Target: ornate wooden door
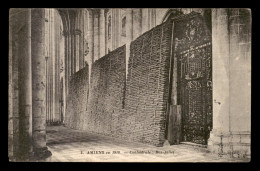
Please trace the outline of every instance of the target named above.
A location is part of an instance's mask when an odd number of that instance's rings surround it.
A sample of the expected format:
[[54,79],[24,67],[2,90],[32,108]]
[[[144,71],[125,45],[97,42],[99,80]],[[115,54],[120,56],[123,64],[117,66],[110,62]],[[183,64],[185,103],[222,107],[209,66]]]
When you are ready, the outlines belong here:
[[191,13],[190,15],[186,15],[177,19],[174,23],[174,54],[177,59],[177,103],[182,106],[182,141],[192,142],[200,144],[207,144],[207,142],[212,125],[212,67],[211,60],[212,62],[211,41],[211,34],[202,16],[196,13]]

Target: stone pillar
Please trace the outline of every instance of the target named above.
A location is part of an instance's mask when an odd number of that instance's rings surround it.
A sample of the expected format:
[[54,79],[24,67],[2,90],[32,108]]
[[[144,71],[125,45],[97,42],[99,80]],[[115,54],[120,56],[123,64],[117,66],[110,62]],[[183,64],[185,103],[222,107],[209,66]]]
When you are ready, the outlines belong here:
[[85,23],[85,12],[84,10],[80,11],[82,12],[82,17],[80,18],[81,22],[79,23],[81,23],[80,27],[82,31],[82,34],[80,35],[79,52],[79,69],[82,69],[84,66],[84,47],[85,39],[84,41],[85,34],[88,34],[85,31],[85,27],[87,27],[87,25]]
[[100,35],[99,33],[100,37],[100,55],[101,57],[105,55],[105,22],[104,9],[101,9],[100,12],[100,16],[99,21],[100,23],[99,22]]
[[65,46],[65,56],[64,60],[65,64],[65,73],[64,71],[65,75],[65,92],[67,96],[68,93],[68,86],[69,70],[69,53],[68,46],[69,42],[68,44],[69,39],[68,37],[68,33],[69,32],[65,31],[63,32],[65,41],[64,40]]
[[[89,11],[89,28],[88,32],[89,38],[88,42],[89,50],[89,54],[88,52],[89,59],[91,62],[92,64],[94,61],[94,49],[93,51],[94,47],[94,19],[93,12],[91,11]],[[84,60],[87,61],[87,59]]]
[[46,101],[45,99],[46,103],[46,124],[48,125],[50,120],[49,117],[50,119],[49,114],[50,116],[49,111],[49,99],[48,101],[49,95],[49,83],[48,79],[49,81],[48,70],[48,59],[49,59],[48,55],[45,55],[45,62],[46,72],[45,70],[46,78],[46,89],[45,87],[46,91]]
[[230,62],[230,84],[229,82],[230,90],[230,131],[232,135],[230,138],[230,142],[232,151],[234,157],[250,157],[251,153],[250,149],[251,143],[251,13],[250,9],[229,9],[229,24]]
[[99,36],[99,13],[96,11],[94,11],[93,15],[94,19],[93,23],[94,27],[94,31],[93,29],[94,35],[94,48],[93,46],[94,54],[94,61],[95,61],[100,58],[100,51]]
[[49,15],[48,22],[49,20],[48,29],[48,38],[49,36],[48,42],[45,43],[48,44],[49,48],[48,68],[48,82],[47,80],[48,86],[47,84],[48,88],[47,90],[48,94],[48,106],[49,120],[50,122],[48,123],[52,124],[53,120],[53,68],[54,70],[53,65],[54,56],[53,51],[53,14],[52,16],[53,12],[52,9],[45,10],[48,11]]
[[71,38],[71,43],[70,41],[71,45],[71,74],[72,76],[75,72],[75,36],[74,31],[76,30],[71,30],[70,36]]
[[137,9],[133,9],[133,39],[135,39],[141,35],[142,29],[142,10],[138,8]]
[[69,60],[68,53],[69,55],[68,50],[68,33],[67,31],[63,31],[64,39],[64,45],[65,51],[63,52],[65,52],[64,56],[65,54],[64,59],[64,78],[66,78],[62,81],[64,81],[64,88],[63,86],[64,90],[64,113],[63,122],[66,114],[66,107],[67,103],[66,102],[68,101],[66,101],[68,93],[68,85],[69,71],[68,69],[69,65],[68,60],[69,62],[68,58]]
[[130,46],[131,42],[133,39],[133,12],[131,8],[127,8],[126,11],[126,78],[128,74],[128,65],[130,54]]
[[208,142],[208,146],[211,151],[220,154],[220,155],[227,154],[233,157],[248,157],[250,154],[250,121],[251,117],[250,108],[250,103],[251,65],[250,51],[251,49],[251,41],[249,40],[251,33],[249,33],[251,30],[250,13],[240,9],[214,9],[212,12],[212,50],[213,54],[212,61],[213,97],[213,129],[210,134],[210,138]]
[[55,51],[56,53],[55,38],[55,22],[54,9],[51,9],[51,16],[52,20],[51,27],[51,40],[52,56],[52,77],[51,75],[52,79],[52,90],[51,88],[52,93],[51,97],[52,101],[51,105],[52,107],[52,112],[51,110],[52,116],[52,122],[55,122],[55,111],[56,105],[55,101],[56,87],[55,77],[56,73],[56,65],[55,67],[56,59],[56,55]]
[[31,156],[33,151],[32,146],[32,82],[31,59],[31,9],[25,9],[19,13],[19,17],[20,21],[23,26],[21,28],[18,32],[18,47],[19,73],[19,116],[19,139],[20,139],[19,143],[20,155],[23,159],[27,159]]
[[18,65],[19,67],[18,55],[19,57],[18,45],[19,47],[18,29],[20,28],[19,19],[19,11],[21,11],[21,9],[11,9],[10,12],[10,20],[12,23],[12,73],[12,103],[13,109],[12,114],[12,118],[13,126],[12,124],[13,134],[13,153],[15,158],[17,153],[18,155],[19,149],[19,101],[19,82],[18,78],[19,72]]
[[148,21],[149,15],[149,9],[147,8],[142,8],[142,33],[141,31],[142,34],[147,31],[149,30],[149,25]]
[[79,61],[80,63],[79,58],[80,60],[79,56],[80,46],[80,41],[81,31],[79,30],[75,30],[75,34],[74,32],[75,36],[75,43],[76,49],[75,47],[76,59],[75,57],[76,65],[75,72],[76,72],[80,69],[79,66]]
[[115,14],[114,19],[115,23],[113,24],[115,24],[114,31],[114,38],[115,40],[114,49],[118,48],[120,44],[120,39],[121,35],[120,30],[121,24],[120,26],[121,20],[119,12],[119,9],[115,9]]
[[32,19],[31,26],[31,41],[32,49],[31,47],[32,57],[32,114],[33,128],[32,126],[33,134],[33,147],[35,156],[41,158],[49,157],[52,153],[47,149],[46,142],[46,106],[45,102],[46,98],[45,93],[46,80],[45,71],[44,43],[44,30],[45,30],[44,26],[45,10],[41,8],[32,10],[31,21]]
[[60,88],[61,90],[59,81],[60,75],[60,58],[61,58],[59,45],[60,43],[60,20],[58,12],[54,10],[55,26],[55,31],[54,29],[55,35],[55,92],[54,96],[55,100],[54,99],[55,104],[54,109],[54,121],[59,123],[60,121],[60,104],[59,100],[60,90]]
[[72,72],[72,68],[71,65],[72,67],[71,54],[71,39],[72,41],[70,31],[68,31],[68,36],[67,34],[68,38],[68,42],[66,43],[68,43],[67,48],[68,46],[68,85],[69,83],[70,77]]
[[[219,153],[223,153],[223,149],[228,149],[222,146],[221,139],[224,139],[225,142],[228,137],[230,133],[229,114],[229,108],[230,104],[229,99],[229,93],[230,89],[229,84],[229,63],[230,53],[229,46],[228,23],[228,18],[227,9],[213,9],[212,12],[212,69],[213,91],[213,128],[210,134],[210,138],[208,142],[209,149],[213,152]],[[221,136],[222,138],[218,138]]]
[[[8,63],[9,61],[8,73],[9,71],[8,78],[8,153],[9,161],[11,161],[14,155],[14,151],[13,137],[13,130],[14,132],[13,125],[13,102],[12,104],[13,98],[13,88],[12,90],[13,84],[13,75],[12,71],[13,65],[12,59],[13,55],[12,53],[13,51],[13,47],[12,40],[13,42],[12,33],[13,22],[12,24],[13,18],[11,17],[9,19],[9,58]],[[12,8],[9,13],[11,16],[11,10],[13,11],[13,9]]]
[[111,39],[110,37],[111,43],[111,47],[110,51],[114,50],[115,46],[115,26],[116,28],[115,23],[115,9],[111,9]]
[[251,94],[251,39],[251,17],[250,9],[229,9],[229,19],[230,41],[230,88],[230,106],[230,127],[232,132],[237,132],[250,131],[251,129]]
[[150,10],[150,29],[151,29],[156,26],[156,9],[152,8]]

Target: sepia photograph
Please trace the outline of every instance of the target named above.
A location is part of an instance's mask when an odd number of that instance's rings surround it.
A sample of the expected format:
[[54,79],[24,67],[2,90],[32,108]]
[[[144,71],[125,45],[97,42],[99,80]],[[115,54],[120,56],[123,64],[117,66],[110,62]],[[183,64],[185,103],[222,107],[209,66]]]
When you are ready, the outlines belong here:
[[116,162],[205,163],[247,163],[251,161],[251,46],[252,16],[250,8],[9,8],[8,103],[8,162]]

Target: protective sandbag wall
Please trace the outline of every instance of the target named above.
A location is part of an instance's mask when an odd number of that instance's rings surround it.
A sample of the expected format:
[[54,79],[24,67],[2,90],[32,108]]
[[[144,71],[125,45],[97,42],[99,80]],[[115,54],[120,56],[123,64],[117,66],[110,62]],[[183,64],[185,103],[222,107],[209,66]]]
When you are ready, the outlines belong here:
[[90,82],[88,102],[86,111],[81,107],[77,107],[82,100],[82,106],[86,106],[85,100],[80,99],[84,97],[78,94],[78,87],[87,88],[80,84],[88,81],[79,80],[78,86],[74,77],[79,78],[81,77],[74,76],[72,80],[70,95],[68,97],[71,101],[68,107],[71,114],[68,118],[68,124],[72,127],[95,133],[112,136],[129,141],[140,142],[160,146],[164,143],[165,138],[166,116],[166,110],[168,95],[169,68],[170,62],[172,35],[172,29],[173,21],[168,21],[143,34],[131,43],[127,80],[126,77],[126,46],[120,47],[94,62],[92,68]]
[[69,84],[69,92],[67,98],[67,106],[65,118],[65,125],[71,128],[76,129],[81,129],[82,131],[84,124],[84,118],[86,114],[87,108],[88,97],[89,91],[88,93],[89,85],[89,68],[87,64],[85,67],[77,72],[73,75],[71,77]]
[[129,62],[128,73],[126,85],[126,91],[124,115],[120,116],[119,122],[121,125],[121,136],[125,139],[160,146],[164,143],[165,138],[166,110],[168,95],[169,70],[170,62],[169,62],[171,53],[172,29],[173,21],[169,21],[162,24],[145,33],[132,42],[130,47],[131,51]]
[[86,116],[85,117],[85,125],[84,130],[89,131],[106,135],[116,134],[118,123],[117,117],[122,111],[125,89],[125,75],[126,71],[125,56],[126,47],[122,46],[111,52],[93,63],[92,68],[90,84],[90,90],[88,107]]

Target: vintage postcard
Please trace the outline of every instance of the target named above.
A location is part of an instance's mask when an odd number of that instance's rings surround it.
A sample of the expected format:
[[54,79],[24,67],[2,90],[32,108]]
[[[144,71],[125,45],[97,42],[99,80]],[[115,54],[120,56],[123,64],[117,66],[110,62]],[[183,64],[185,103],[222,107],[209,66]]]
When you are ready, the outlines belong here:
[[11,8],[9,12],[9,76],[8,155],[10,162],[32,162],[36,161],[53,162],[250,162],[251,158],[251,29],[252,22],[251,9],[245,8]]

